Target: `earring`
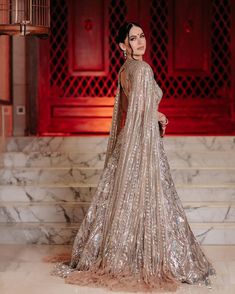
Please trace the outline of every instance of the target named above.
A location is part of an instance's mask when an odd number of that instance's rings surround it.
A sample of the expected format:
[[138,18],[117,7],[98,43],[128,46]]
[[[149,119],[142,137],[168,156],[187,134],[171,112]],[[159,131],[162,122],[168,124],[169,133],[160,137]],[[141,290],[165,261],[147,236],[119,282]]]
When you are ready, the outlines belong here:
[[125,60],[127,57],[126,50],[123,51],[124,56]]

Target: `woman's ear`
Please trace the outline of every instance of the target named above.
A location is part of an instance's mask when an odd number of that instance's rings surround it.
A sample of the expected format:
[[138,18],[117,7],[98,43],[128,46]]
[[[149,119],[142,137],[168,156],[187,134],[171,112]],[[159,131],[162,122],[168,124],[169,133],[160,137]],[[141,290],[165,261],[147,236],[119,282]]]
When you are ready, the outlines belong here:
[[120,46],[121,50],[125,51],[126,49],[126,45],[123,43],[119,43],[119,48]]

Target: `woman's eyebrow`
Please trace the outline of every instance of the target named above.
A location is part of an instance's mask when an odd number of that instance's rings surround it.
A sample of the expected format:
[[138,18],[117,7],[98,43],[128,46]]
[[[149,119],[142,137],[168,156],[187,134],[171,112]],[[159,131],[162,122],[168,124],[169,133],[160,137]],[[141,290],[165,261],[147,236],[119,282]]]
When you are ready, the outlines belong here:
[[138,35],[144,34],[142,33],[144,32],[141,33],[136,35],[132,35],[129,37],[136,37]]

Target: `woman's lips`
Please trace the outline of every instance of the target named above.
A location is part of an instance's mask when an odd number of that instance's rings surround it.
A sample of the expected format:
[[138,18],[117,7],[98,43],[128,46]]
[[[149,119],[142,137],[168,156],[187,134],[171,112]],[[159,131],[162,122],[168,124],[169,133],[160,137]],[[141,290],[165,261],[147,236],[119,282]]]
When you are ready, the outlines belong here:
[[144,49],[144,46],[142,46],[140,47],[136,48],[139,50]]

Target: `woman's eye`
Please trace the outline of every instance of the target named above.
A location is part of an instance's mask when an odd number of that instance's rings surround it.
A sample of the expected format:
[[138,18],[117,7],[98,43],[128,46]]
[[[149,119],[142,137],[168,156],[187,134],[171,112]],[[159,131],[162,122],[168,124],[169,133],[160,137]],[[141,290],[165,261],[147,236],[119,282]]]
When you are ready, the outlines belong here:
[[141,37],[145,37],[145,35],[141,35]]
[[132,41],[136,39],[134,38],[129,39]]

